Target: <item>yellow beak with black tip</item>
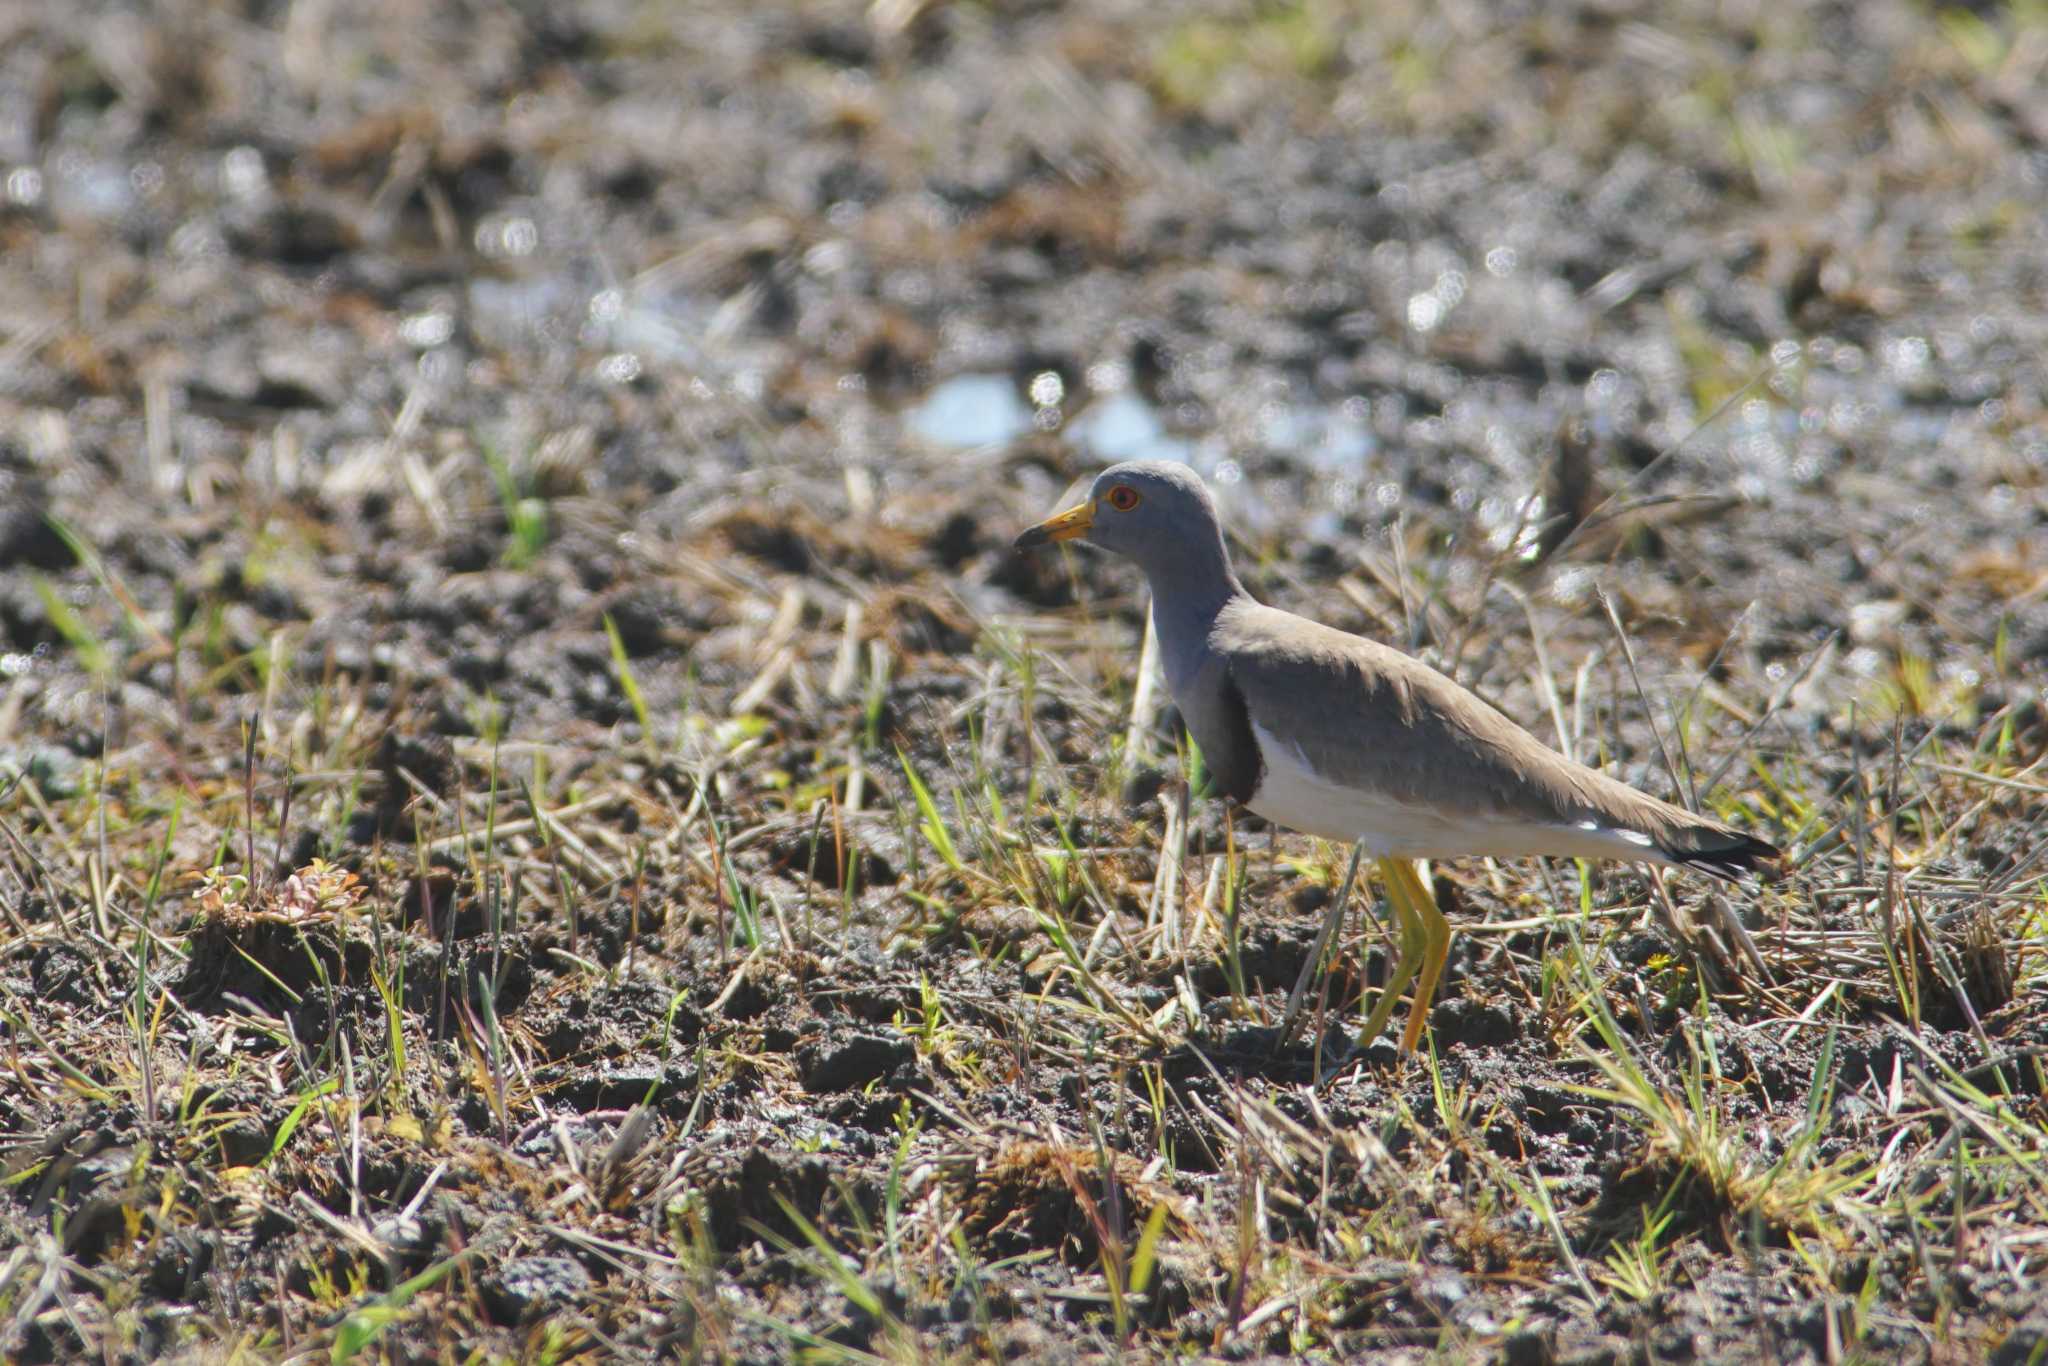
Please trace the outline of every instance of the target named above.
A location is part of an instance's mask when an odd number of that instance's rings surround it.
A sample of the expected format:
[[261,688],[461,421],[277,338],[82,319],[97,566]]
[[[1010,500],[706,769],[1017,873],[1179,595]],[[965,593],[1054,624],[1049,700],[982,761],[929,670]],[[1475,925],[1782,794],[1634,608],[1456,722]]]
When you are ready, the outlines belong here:
[[1059,513],[1027,529],[1016,538],[1013,546],[1021,551],[1049,543],[1071,540],[1084,535],[1092,527],[1095,503],[1091,500]]

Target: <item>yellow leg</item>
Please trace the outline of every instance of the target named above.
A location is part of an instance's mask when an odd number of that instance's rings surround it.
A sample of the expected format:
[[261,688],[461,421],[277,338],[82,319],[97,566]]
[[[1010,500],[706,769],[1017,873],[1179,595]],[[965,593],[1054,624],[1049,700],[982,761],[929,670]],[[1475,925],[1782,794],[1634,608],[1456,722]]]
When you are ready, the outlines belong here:
[[1390,978],[1359,1036],[1358,1047],[1367,1047],[1387,1025],[1395,1002],[1414,975],[1427,951],[1427,929],[1424,919],[1415,908],[1407,887],[1400,878],[1400,870],[1406,867],[1404,860],[1376,859],[1380,879],[1397,926],[1398,952]]
[[1437,905],[1432,890],[1420,877],[1415,864],[1407,861],[1396,861],[1396,877],[1404,882],[1404,892],[1411,901],[1423,932],[1423,961],[1401,1047],[1403,1053],[1413,1052],[1419,1042],[1447,957],[1452,930]]

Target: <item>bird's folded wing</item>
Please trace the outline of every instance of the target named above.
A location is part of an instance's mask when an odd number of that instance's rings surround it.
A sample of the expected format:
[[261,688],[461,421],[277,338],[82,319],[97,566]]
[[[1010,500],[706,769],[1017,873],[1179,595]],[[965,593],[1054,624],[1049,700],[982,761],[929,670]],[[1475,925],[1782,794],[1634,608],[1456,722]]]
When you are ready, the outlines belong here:
[[1255,726],[1290,747],[1323,780],[1420,805],[1453,805],[1475,813],[1566,823],[1605,819],[1618,792],[1640,801],[1650,800],[1560,756],[1490,705],[1437,671],[1389,647],[1262,606],[1219,622],[1213,645],[1227,658],[1230,676]]

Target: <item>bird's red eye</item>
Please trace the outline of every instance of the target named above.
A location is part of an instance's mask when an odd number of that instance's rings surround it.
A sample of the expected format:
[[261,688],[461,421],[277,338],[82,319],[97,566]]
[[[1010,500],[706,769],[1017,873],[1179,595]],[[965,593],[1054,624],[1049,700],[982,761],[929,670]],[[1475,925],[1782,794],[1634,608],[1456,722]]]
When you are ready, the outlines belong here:
[[1106,500],[1113,509],[1122,512],[1129,512],[1139,504],[1140,498],[1135,489],[1128,485],[1120,484],[1111,488],[1106,496]]

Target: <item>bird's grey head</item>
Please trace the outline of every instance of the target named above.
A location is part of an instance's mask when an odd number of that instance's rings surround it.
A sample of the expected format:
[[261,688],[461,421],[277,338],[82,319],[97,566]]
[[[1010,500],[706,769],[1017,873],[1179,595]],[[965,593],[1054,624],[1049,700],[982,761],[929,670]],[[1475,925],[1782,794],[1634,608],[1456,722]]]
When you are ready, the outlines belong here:
[[1224,591],[1235,588],[1213,499],[1200,477],[1183,464],[1153,461],[1121,462],[1103,471],[1094,481],[1085,501],[1027,530],[1015,540],[1021,550],[1055,541],[1076,540],[1124,555],[1136,562],[1153,582],[1156,594],[1169,580],[1179,589]]

